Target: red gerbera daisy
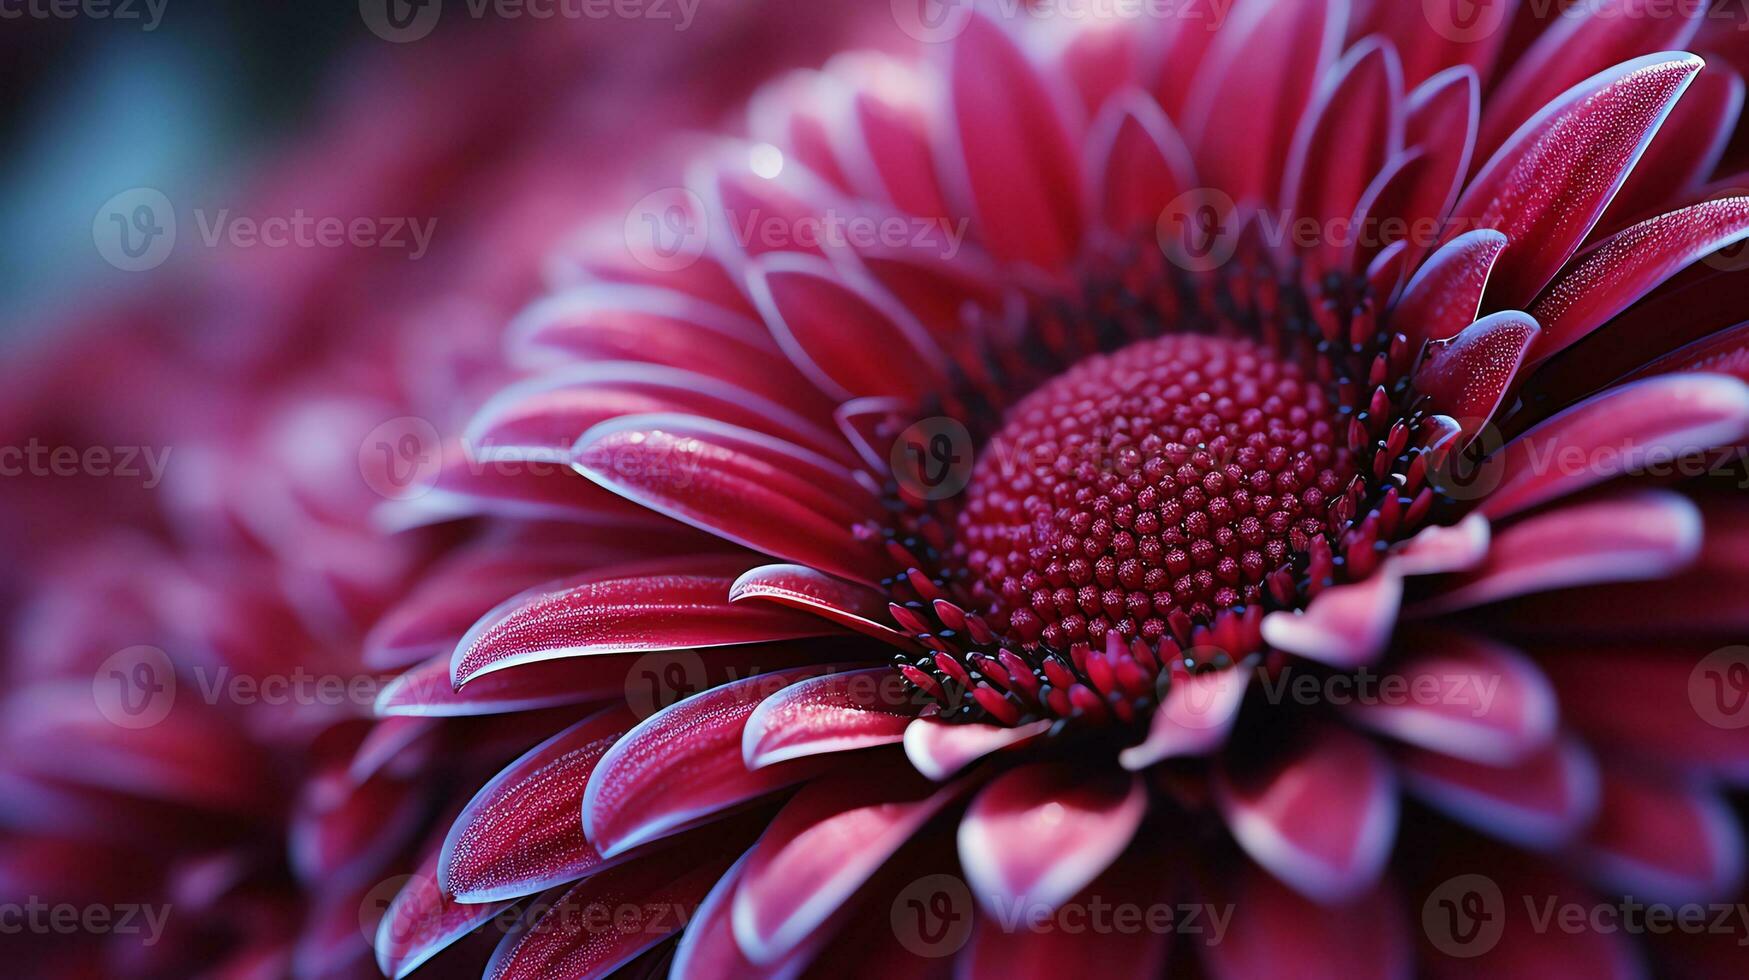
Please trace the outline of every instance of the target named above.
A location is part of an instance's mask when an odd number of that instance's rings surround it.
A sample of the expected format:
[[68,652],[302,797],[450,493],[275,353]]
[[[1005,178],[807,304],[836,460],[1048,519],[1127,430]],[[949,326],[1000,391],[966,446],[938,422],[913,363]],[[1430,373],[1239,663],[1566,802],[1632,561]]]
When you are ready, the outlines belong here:
[[1595,928],[1562,931],[1526,909],[1732,901],[1741,886],[1743,829],[1725,788],[1746,773],[1744,654],[1724,647],[1749,618],[1738,546],[1749,529],[1732,455],[1749,431],[1747,304],[1723,249],[1749,234],[1749,200],[1707,182],[1735,136],[1743,85],[1727,61],[1684,53],[1704,27],[1723,44],[1739,22],[1633,0],[1576,5],[1536,35],[1503,4],[1242,0],[1230,10],[1064,26],[1047,12],[1010,22],[952,7],[899,22],[923,43],[917,56],[849,55],[776,83],[754,102],[748,140],[707,155],[686,186],[652,194],[625,221],[626,247],[565,256],[574,283],[528,310],[508,331],[512,363],[530,372],[479,411],[457,456],[403,518],[478,516],[478,530],[377,629],[373,663],[414,665],[378,706],[386,716],[484,714],[607,701],[514,762],[468,801],[379,928],[379,965],[397,977],[502,913],[513,917],[486,969],[489,977],[599,976],[631,963],[687,977],[858,973],[1323,975],[1634,974],[1652,963],[1704,972],[1743,962],[1731,936],[1674,942]]

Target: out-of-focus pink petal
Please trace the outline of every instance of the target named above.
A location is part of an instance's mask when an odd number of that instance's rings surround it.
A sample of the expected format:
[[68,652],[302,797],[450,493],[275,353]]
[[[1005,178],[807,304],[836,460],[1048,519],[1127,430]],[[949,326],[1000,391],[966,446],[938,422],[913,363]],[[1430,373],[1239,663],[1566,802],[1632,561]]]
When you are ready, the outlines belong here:
[[1337,61],[1350,4],[1323,0],[1237,3],[1210,43],[1206,58],[1192,81],[1181,118],[1186,139],[1196,155],[1199,174],[1242,204],[1265,204],[1280,186],[1291,141],[1324,73]]
[[1576,739],[1562,738],[1512,765],[1500,766],[1468,761],[1441,752],[1413,749],[1397,753],[1396,761],[1406,791],[1467,825],[1521,847],[1547,851],[1565,844],[1591,820],[1597,809],[1599,777],[1596,762]]
[[1734,724],[1745,712],[1738,699],[1743,689],[1740,681],[1735,684],[1730,654],[1712,654],[1701,644],[1665,646],[1629,643],[1609,646],[1591,644],[1549,652],[1540,663],[1558,693],[1566,723],[1583,734],[1590,743],[1616,756],[1685,773],[1703,774],[1739,782],[1749,780],[1749,741]]
[[1140,770],[1166,758],[1210,754],[1224,744],[1233,727],[1251,678],[1251,670],[1236,668],[1175,676],[1162,702],[1150,720],[1148,733],[1142,742],[1124,749],[1118,756],[1125,769]]
[[1253,866],[1241,870],[1239,880],[1211,907],[1230,911],[1230,923],[1223,937],[1205,936],[1200,944],[1203,965],[1215,980],[1247,980],[1258,977],[1291,976],[1311,980],[1401,980],[1412,974],[1411,940],[1400,900],[1385,886],[1375,886],[1343,903],[1314,903]]
[[1466,571],[1481,563],[1486,557],[1491,539],[1490,525],[1484,517],[1473,514],[1450,526],[1434,525],[1424,529],[1392,551],[1391,562],[1398,572],[1407,577]]
[[1367,188],[1387,162],[1403,149],[1405,116],[1401,67],[1395,49],[1383,39],[1369,38],[1355,45],[1331,71],[1333,80],[1307,110],[1288,158],[1282,191],[1283,208],[1295,218],[1313,218],[1322,224],[1353,216]]
[[1419,634],[1402,642],[1410,650],[1405,660],[1394,668],[1386,685],[1401,685],[1399,693],[1353,703],[1348,717],[1361,726],[1420,747],[1482,763],[1509,765],[1546,746],[1555,734],[1558,715],[1557,701],[1547,680],[1528,658],[1502,645],[1448,632]]
[[1147,811],[1147,793],[1138,776],[1116,772],[1094,773],[1060,763],[1031,765],[1011,770],[989,783],[976,795],[958,827],[959,856],[974,894],[989,915],[1004,915],[1019,907],[1055,909],[1102,873],[1128,846]]
[[1096,120],[1090,132],[1088,173],[1095,183],[1092,198],[1106,227],[1121,234],[1151,233],[1163,212],[1175,198],[1196,186],[1194,166],[1189,151],[1175,127],[1152,99],[1138,91],[1129,91],[1112,100]]
[[1269,762],[1260,771],[1239,775],[1223,768],[1215,782],[1216,801],[1234,837],[1251,857],[1297,891],[1323,904],[1338,904],[1363,894],[1378,882],[1396,836],[1398,806],[1396,777],[1382,754],[1368,740],[1333,726],[1318,729],[1297,750]]
[[984,15],[973,15],[951,47],[948,70],[956,163],[963,163],[963,174],[982,242],[1000,259],[1025,262],[1051,272],[1069,261],[1078,245],[1083,223],[1080,164],[1050,87],[999,24]]
[[1744,876],[1744,843],[1742,827],[1726,799],[1708,785],[1606,767],[1603,773],[1601,803],[1597,816],[1579,847],[1581,863],[1605,888],[1649,900],[1675,904],[1716,901],[1734,895]]
[[623,694],[627,665],[623,660],[561,661],[534,663],[479,676],[459,690],[453,684],[450,654],[440,654],[392,679],[378,694],[373,708],[378,716],[464,716],[507,713],[600,700]]
[[385,976],[395,980],[405,977],[438,953],[510,906],[511,902],[461,903],[443,889],[437,875],[438,854],[434,851],[393,897],[376,931],[374,941],[377,965]]
[[1515,0],[1492,0],[1486,3],[1473,3],[1468,0],[1419,0],[1414,4],[1385,1],[1360,5],[1359,24],[1351,33],[1354,38],[1380,33],[1392,41],[1401,55],[1406,85],[1415,87],[1439,73],[1461,65],[1483,80],[1490,76],[1514,11]]

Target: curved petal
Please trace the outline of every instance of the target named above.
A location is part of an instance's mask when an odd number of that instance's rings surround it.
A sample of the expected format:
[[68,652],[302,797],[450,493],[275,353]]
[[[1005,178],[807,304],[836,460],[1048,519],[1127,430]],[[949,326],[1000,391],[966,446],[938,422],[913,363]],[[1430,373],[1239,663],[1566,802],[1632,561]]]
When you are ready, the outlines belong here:
[[1037,764],[1008,771],[980,790],[958,825],[958,843],[961,862],[976,898],[991,915],[1003,915],[1016,908],[1042,907],[1053,910],[1099,876],[1128,846],[1148,809],[1147,793],[1139,777],[1116,772],[1088,773],[1067,764]]
[[874,584],[888,563],[874,541],[856,535],[853,525],[879,514],[877,501],[844,467],[801,448],[755,432],[696,417],[653,415],[624,417],[594,427],[575,446],[573,467],[601,486],[652,509],[736,543],[850,579]]
[[743,732],[742,753],[747,769],[756,769],[792,759],[898,743],[924,703],[902,677],[888,665],[860,670],[846,671],[801,681],[766,698],[747,719]]
[[1129,770],[1140,770],[1167,758],[1204,755],[1214,752],[1224,744],[1235,722],[1252,674],[1249,669],[1236,668],[1176,676],[1150,721],[1148,734],[1142,742],[1124,749],[1119,755],[1120,765]]
[[1412,974],[1412,948],[1401,902],[1385,886],[1374,887],[1346,902],[1315,904],[1256,868],[1246,868],[1220,904],[1233,913],[1225,938],[1202,944],[1202,963],[1215,980],[1248,980],[1259,977],[1291,976],[1311,980],[1400,980]]
[[917,771],[930,779],[944,781],[978,759],[1045,733],[1053,724],[1047,719],[1013,727],[978,724],[951,724],[931,718],[921,718],[912,722],[905,731],[903,741],[907,757]]
[[1430,398],[1430,410],[1457,419],[1467,440],[1489,422],[1514,387],[1528,351],[1541,335],[1537,321],[1524,313],[1508,311],[1490,315],[1460,330],[1454,338],[1430,341],[1413,378],[1416,389]]
[[1634,775],[1619,769],[1605,768],[1599,813],[1579,847],[1582,865],[1605,887],[1648,900],[1675,904],[1714,901],[1732,896],[1742,881],[1744,869],[1744,832],[1727,800],[1707,785]]
[[1411,651],[1382,684],[1379,698],[1353,704],[1347,714],[1356,724],[1416,746],[1484,764],[1510,765],[1543,748],[1555,735],[1559,708],[1552,688],[1536,666],[1521,654],[1502,645],[1452,633],[1418,635],[1402,644]]
[[1425,341],[1441,340],[1455,336],[1477,318],[1492,269],[1509,242],[1505,235],[1493,229],[1477,229],[1458,236],[1437,249],[1410,281],[1391,316],[1391,327],[1409,337],[1413,349]]
[[864,586],[838,579],[802,565],[774,564],[750,569],[735,580],[729,592],[730,602],[756,601],[769,602],[806,611],[906,650],[921,650],[909,636],[885,623],[888,599],[885,594]]
[[1297,753],[1241,778],[1225,768],[1216,775],[1215,800],[1235,838],[1250,856],[1289,886],[1321,904],[1339,904],[1363,893],[1377,884],[1395,839],[1398,811],[1396,778],[1384,757],[1365,739],[1335,727],[1318,728]]
[[1196,187],[1194,168],[1189,151],[1176,129],[1152,99],[1139,91],[1129,91],[1112,98],[1095,122],[1089,138],[1090,156],[1088,171],[1095,182],[1093,200],[1106,227],[1121,234],[1151,233],[1163,212],[1176,197]]
[[1262,637],[1273,647],[1346,670],[1377,660],[1397,620],[1402,596],[1402,575],[1388,562],[1362,581],[1331,587],[1316,595],[1302,612],[1279,611],[1267,614],[1262,621]]
[[441,887],[437,873],[438,854],[434,851],[416,873],[410,875],[391,901],[375,932],[374,944],[378,969],[392,980],[401,980],[438,953],[509,907],[512,902],[461,903]]
[[1597,810],[1599,776],[1596,762],[1576,739],[1560,739],[1528,757],[1505,767],[1466,761],[1437,751],[1409,750],[1397,753],[1398,770],[1407,792],[1468,826],[1516,845],[1535,850],[1551,850],[1566,844],[1588,824]]

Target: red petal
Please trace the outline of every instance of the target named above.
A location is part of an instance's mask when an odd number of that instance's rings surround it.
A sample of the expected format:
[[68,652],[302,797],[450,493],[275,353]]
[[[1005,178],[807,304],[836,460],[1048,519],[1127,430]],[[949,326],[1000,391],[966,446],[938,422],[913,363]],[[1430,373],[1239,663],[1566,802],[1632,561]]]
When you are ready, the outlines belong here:
[[1459,236],[1440,247],[1412,278],[1391,317],[1391,327],[1409,337],[1412,348],[1424,341],[1445,339],[1456,335],[1476,319],[1493,266],[1507,245],[1507,237],[1492,229],[1478,229]]
[[904,649],[917,651],[921,649],[910,637],[887,624],[887,596],[877,590],[835,578],[804,566],[788,564],[773,564],[750,569],[733,582],[729,595],[730,602],[754,601],[774,603],[808,612]]
[[1151,717],[1148,734],[1143,741],[1122,751],[1118,757],[1125,769],[1140,770],[1166,758],[1204,755],[1214,752],[1225,743],[1235,722],[1251,677],[1251,670],[1236,668],[1174,677],[1160,706]]
[[1488,297],[1490,309],[1521,308],[1539,293],[1589,233],[1669,111],[1702,64],[1693,56],[1654,55],[1621,64],[1578,84],[1526,122],[1483,167],[1459,201],[1454,213],[1468,228],[1497,228],[1506,234],[1510,242],[1496,266]]
[[1595,761],[1575,739],[1561,739],[1513,765],[1502,767],[1463,760],[1437,752],[1409,750],[1397,754],[1397,765],[1406,790],[1467,825],[1521,847],[1547,851],[1563,845],[1584,828],[1597,810],[1598,775]]
[[1652,461],[1668,460],[1735,443],[1749,428],[1749,387],[1731,377],[1701,374],[1657,377],[1624,385],[1577,404],[1519,436],[1497,453],[1499,482],[1479,507],[1479,513],[1494,521],[1542,503],[1589,487]]
[[378,967],[384,975],[394,980],[407,976],[433,956],[497,915],[513,903],[507,902],[468,904],[458,902],[439,886],[437,871],[438,854],[434,851],[394,896],[377,928],[374,942]]
[[1501,79],[1489,97],[1481,149],[1484,154],[1492,154],[1517,127],[1568,88],[1597,73],[1641,55],[1685,49],[1698,28],[1705,7],[1697,4],[1667,5],[1657,0],[1598,0],[1582,8],[1561,13]]
[[1216,777],[1216,800],[1232,834],[1251,857],[1292,888],[1322,904],[1341,903],[1365,892],[1376,884],[1395,840],[1398,810],[1396,779],[1387,761],[1367,740],[1339,728],[1318,728],[1295,755],[1270,763],[1263,771],[1240,778],[1224,768]]
[[599,853],[585,840],[579,815],[585,788],[596,765],[611,745],[639,719],[623,704],[599,712],[557,734],[513,762],[480,789],[455,820],[443,845],[439,866],[440,879],[449,893],[469,903],[518,898],[591,874],[605,865]]
[[771,964],[781,960],[806,940],[924,824],[966,788],[957,784],[939,788],[900,769],[887,772],[853,772],[808,784],[778,814],[750,854],[742,882],[732,901],[733,929],[741,949],[754,963]]
[[1054,910],[1105,871],[1130,842],[1148,809],[1147,792],[1137,776],[1117,773],[1089,773],[1064,763],[1030,765],[1004,773],[979,792],[958,826],[960,860],[979,903],[992,915],[1005,915],[1017,908]]
[[1538,363],[1569,347],[1633,304],[1681,269],[1722,248],[1749,236],[1749,198],[1730,198],[1697,205],[1634,225],[1587,252],[1545,292],[1530,311],[1545,328],[1532,357]]
[[1346,4],[1331,4],[1321,0],[1285,0],[1277,3],[1240,4],[1230,11],[1232,19],[1220,27],[1194,80],[1181,117],[1186,138],[1196,155],[1200,175],[1216,183],[1242,205],[1267,203],[1282,184],[1282,162],[1318,82],[1337,59],[1345,26]]
[[1323,224],[1352,216],[1368,187],[1387,161],[1402,150],[1404,137],[1403,83],[1396,51],[1382,39],[1369,38],[1355,45],[1331,71],[1333,78],[1320,98],[1310,106],[1297,134],[1287,166],[1282,193],[1284,209],[1295,218],[1311,217]]
[[572,579],[540,586],[509,599],[481,619],[456,647],[451,676],[463,685],[484,674],[525,663],[620,653],[725,646],[827,635],[838,631],[824,619],[781,607],[730,602],[730,587],[751,562],[744,556],[699,556],[597,570]]
[[1569,505],[1525,519],[1495,533],[1487,559],[1479,568],[1439,585],[1441,591],[1414,609],[1418,613],[1447,612],[1529,593],[1606,582],[1664,578],[1689,565],[1698,554],[1703,536],[1699,511],[1686,498],[1666,491],[1642,491]]
[[1262,636],[1274,648],[1347,670],[1377,660],[1397,620],[1402,596],[1402,576],[1388,563],[1360,582],[1330,587],[1315,596],[1302,612],[1277,611],[1263,617]]
[[952,724],[929,718],[921,718],[907,726],[903,741],[907,757],[916,770],[931,779],[939,781],[949,778],[977,759],[1040,735],[1051,727],[1051,721],[1043,720],[1011,728],[999,726],[976,724]]
[[1667,211],[1685,195],[1691,195],[1714,173],[1740,118],[1744,100],[1743,77],[1722,62],[1712,61],[1705,66],[1671,113],[1599,223],[1600,230],[1618,229],[1642,217]]
[[1151,98],[1138,91],[1129,91],[1110,102],[1092,127],[1088,171],[1096,181],[1095,199],[1107,228],[1122,234],[1151,233],[1164,210],[1175,198],[1197,186],[1191,154],[1174,126]]
[[464,716],[507,713],[599,700],[624,694],[626,660],[560,661],[530,664],[482,675],[458,691],[451,678],[451,654],[441,654],[399,675],[379,692],[373,709],[380,716]]
[[[1558,710],[1552,688],[1534,664],[1518,652],[1499,645],[1451,633],[1424,634],[1402,642],[1412,652],[1394,669],[1377,698],[1354,702],[1348,713],[1351,720],[1364,727],[1429,750],[1488,764],[1507,766],[1545,747],[1555,734]],[[1385,696],[1394,684],[1402,694]]]
[[1293,977],[1305,980],[1397,980],[1411,976],[1411,946],[1402,903],[1387,888],[1376,887],[1343,904],[1315,904],[1254,868],[1246,868],[1224,901],[1207,903],[1214,909],[1230,910],[1231,922],[1226,934],[1203,940],[1203,964],[1214,980],[1245,980],[1262,977]]
[[1604,887],[1650,901],[1675,904],[1716,901],[1733,895],[1742,881],[1744,868],[1743,831],[1727,800],[1707,786],[1656,777],[1645,777],[1605,768],[1599,813],[1580,847],[1583,862]]
[[1077,251],[1082,224],[1080,166],[1050,88],[1004,30],[990,18],[976,14],[952,45],[948,71],[958,158],[964,162],[964,175],[982,240],[997,258],[1030,263],[1048,271],[1062,267]]
[[746,721],[741,748],[747,768],[756,769],[800,757],[840,752],[900,742],[922,704],[898,672],[886,666],[847,671],[801,681],[765,699]]
[[873,541],[856,536],[851,526],[880,514],[875,498],[841,465],[762,434],[694,417],[659,415],[626,417],[597,426],[577,442],[575,467],[597,483],[655,510],[739,544],[853,580],[875,583],[888,563]]
[[671,705],[646,719],[615,743],[597,765],[582,802],[583,825],[587,838],[603,856],[611,857],[643,843],[678,832],[732,807],[819,773],[831,759],[803,759],[750,771],[744,764],[741,748],[745,722],[765,698],[800,680],[821,674],[829,667],[807,666],[755,676],[711,689]]
[[1527,353],[1540,335],[1537,321],[1524,313],[1508,311],[1490,315],[1461,330],[1455,337],[1430,342],[1413,379],[1416,389],[1430,398],[1430,410],[1457,419],[1467,440],[1491,420],[1514,386]]
[[1489,77],[1500,48],[1506,38],[1514,3],[1475,3],[1470,0],[1418,0],[1414,3],[1376,2],[1364,5],[1364,23],[1350,33],[1354,38],[1380,33],[1392,41],[1402,57],[1405,83],[1413,88],[1444,70],[1462,66],[1481,78]]

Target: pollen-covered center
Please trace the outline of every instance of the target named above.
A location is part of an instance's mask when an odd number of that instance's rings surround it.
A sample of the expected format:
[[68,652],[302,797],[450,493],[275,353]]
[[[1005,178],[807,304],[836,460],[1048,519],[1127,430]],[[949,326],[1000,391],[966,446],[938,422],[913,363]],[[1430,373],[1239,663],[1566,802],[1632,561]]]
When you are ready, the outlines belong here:
[[1251,340],[1196,334],[1167,334],[1086,358],[1010,407],[999,431],[979,453],[955,528],[952,562],[963,568],[973,604],[1009,642],[1066,649],[1077,643],[1099,644],[1114,629],[1124,638],[1153,641],[1210,621],[1222,610],[1258,602],[1268,576],[1330,527],[1329,506],[1355,475],[1355,461],[1338,434],[1346,431],[1327,392],[1293,363]]

